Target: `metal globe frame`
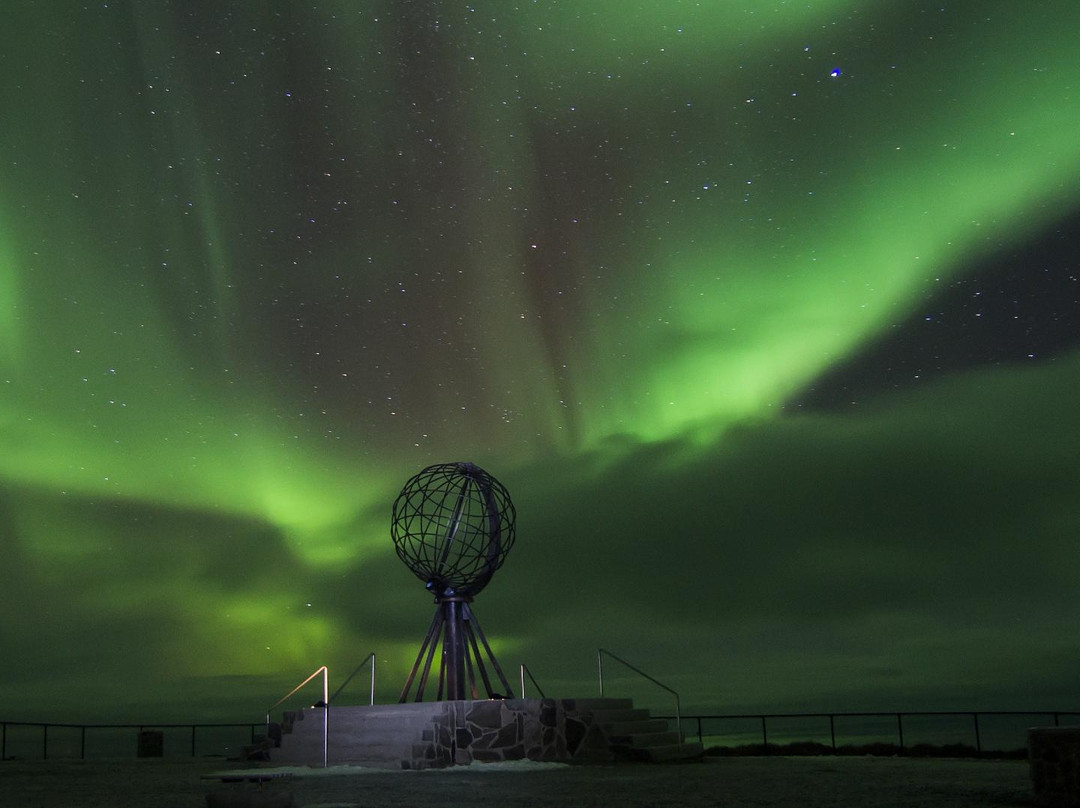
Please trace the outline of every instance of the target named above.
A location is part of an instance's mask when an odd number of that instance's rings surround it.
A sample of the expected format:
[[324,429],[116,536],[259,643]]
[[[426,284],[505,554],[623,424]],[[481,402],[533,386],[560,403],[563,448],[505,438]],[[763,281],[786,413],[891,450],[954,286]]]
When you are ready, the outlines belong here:
[[[419,674],[415,701],[422,701],[437,649],[441,646],[437,700],[478,699],[481,682],[487,699],[509,696],[511,688],[470,606],[473,597],[487,585],[514,543],[516,512],[506,488],[483,469],[471,463],[457,462],[432,465],[415,474],[406,484],[392,506],[391,534],[399,557],[435,597],[436,611],[398,702],[405,703]],[[495,693],[485,662],[486,658],[503,688],[503,693]]]

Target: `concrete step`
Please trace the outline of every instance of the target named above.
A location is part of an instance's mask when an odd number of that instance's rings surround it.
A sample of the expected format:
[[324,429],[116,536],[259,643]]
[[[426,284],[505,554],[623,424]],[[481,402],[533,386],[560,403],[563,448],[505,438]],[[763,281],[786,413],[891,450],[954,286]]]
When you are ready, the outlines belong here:
[[[417,741],[416,736],[410,736],[392,739],[376,739],[336,738],[332,735],[327,738],[328,758],[332,761],[336,759],[341,761],[394,760],[400,762]],[[287,740],[281,747],[268,750],[270,759],[279,764],[321,760],[322,750],[322,739],[320,735],[316,737],[306,737],[294,742]]]
[[330,714],[343,714],[353,716],[361,716],[371,718],[383,718],[406,719],[410,717],[427,717],[440,708],[438,702],[410,702],[401,704],[355,705],[330,706]]
[[282,720],[279,726],[282,734],[288,734],[292,732],[296,723],[304,719],[304,710],[289,710],[282,713]]
[[[396,705],[375,705],[331,707],[327,713],[328,763],[354,763],[380,768],[401,768],[403,761],[411,759],[414,745],[422,743],[425,734],[432,730],[434,718],[445,714],[446,704],[428,702]],[[317,765],[321,762],[324,715],[323,708],[305,708],[288,716],[292,731],[282,735],[280,747],[270,750],[270,759],[277,764]]]
[[580,698],[578,699],[569,699],[563,700],[565,708],[581,711],[622,710],[634,708],[632,699],[624,698]]
[[642,720],[609,722],[601,721],[601,725],[609,736],[623,736],[647,733],[668,731],[670,726],[667,720],[648,718]]
[[651,714],[649,710],[641,708],[626,708],[624,709],[596,710],[591,712],[597,722],[603,726],[626,722],[645,721],[651,719]]
[[328,760],[333,763],[352,763],[359,762],[359,766],[377,765],[390,768],[402,768],[402,761],[410,759],[412,752],[412,746],[395,750],[379,749],[334,749],[328,753]]
[[[425,717],[440,709],[445,709],[444,703],[434,702],[369,705],[346,705],[338,706],[332,705],[329,709],[330,714],[337,714],[375,718],[407,719],[411,717]],[[300,721],[314,717],[320,717],[323,711],[322,707],[307,707],[299,709],[283,711],[283,717],[287,720],[294,721]]]
[[[427,705],[427,710],[405,710],[395,711],[368,707],[358,708],[343,707],[330,709],[328,715],[328,727],[331,734],[346,731],[351,734],[359,732],[414,732],[431,726],[437,708]],[[302,715],[294,718],[289,735],[296,736],[317,734],[321,736],[323,724],[323,711],[319,708],[303,710]]]
[[[382,733],[365,733],[359,736],[349,733],[331,733],[327,737],[328,748],[338,754],[355,756],[359,758],[378,755],[383,752],[389,755],[398,755],[423,740],[420,732]],[[301,736],[291,736],[284,741],[281,747],[269,751],[273,759],[294,755],[309,756],[316,753],[321,755],[322,743],[321,733]]]

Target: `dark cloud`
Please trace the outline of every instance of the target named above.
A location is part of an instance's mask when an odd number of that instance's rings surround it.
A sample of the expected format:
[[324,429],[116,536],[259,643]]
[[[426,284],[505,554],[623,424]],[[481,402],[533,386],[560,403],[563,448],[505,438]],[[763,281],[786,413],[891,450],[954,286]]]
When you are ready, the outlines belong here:
[[[524,661],[546,687],[588,693],[594,689],[595,649],[604,646],[685,689],[685,698],[712,709],[814,704],[935,704],[979,691],[981,707],[1019,707],[984,694],[1049,700],[1061,694],[1075,651],[1067,637],[1078,616],[1074,597],[1080,552],[1074,540],[1080,516],[1074,493],[1080,462],[1069,449],[1080,441],[1075,414],[1077,356],[1038,366],[973,372],[838,416],[826,413],[787,415],[734,428],[712,447],[691,447],[676,441],[623,446],[617,456],[550,459],[501,473],[519,511],[517,546],[474,608],[514,683]],[[339,678],[375,649],[387,663],[379,680],[382,699],[396,694],[433,612],[430,596],[385,544],[337,570],[317,572],[298,564],[276,531],[248,520],[141,506],[75,502],[70,517],[87,534],[27,563],[8,507],[5,569],[19,572],[5,589],[5,678],[14,694],[28,700],[53,691],[76,694],[69,706],[103,693],[126,694],[133,712],[148,705],[164,681],[181,693],[231,691],[200,703],[206,714],[233,701],[252,709],[285,683],[287,671],[255,675],[240,670],[175,678],[167,662],[181,655],[215,654],[204,613],[185,610],[185,598],[248,602],[253,610],[298,610],[311,597],[353,645],[321,649],[311,662],[331,660]],[[243,627],[223,629],[226,643],[243,640]]]
[[[1070,403],[1076,398],[1076,355],[1039,367],[974,372],[843,415],[796,415],[735,428],[711,449],[692,455],[678,443],[636,447],[592,478],[587,463],[568,461],[515,473],[516,500],[523,519],[520,544],[477,606],[502,631],[537,642],[548,668],[561,669],[562,646],[579,655],[616,641],[628,656],[648,661],[669,676],[733,662],[757,683],[754,699],[776,698],[793,684],[770,681],[771,659],[810,660],[833,671],[829,689],[858,688],[867,670],[892,671],[877,678],[887,692],[890,676],[931,688],[962,681],[972,653],[991,656],[994,646],[1021,679],[1035,631],[1059,662],[1074,655],[1061,632],[1077,614],[1071,600],[1079,554],[1072,539],[1080,517],[1073,490],[1080,462],[1066,447],[1077,445],[1080,429]],[[816,697],[820,682],[797,687],[801,697]],[[698,682],[697,699],[710,699],[708,683]]]

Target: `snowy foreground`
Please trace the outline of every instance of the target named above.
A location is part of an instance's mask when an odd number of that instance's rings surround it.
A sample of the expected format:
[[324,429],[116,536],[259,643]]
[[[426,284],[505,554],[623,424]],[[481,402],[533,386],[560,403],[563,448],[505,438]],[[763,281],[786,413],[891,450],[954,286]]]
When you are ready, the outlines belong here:
[[[478,765],[438,771],[393,772],[345,767],[267,770],[292,775],[269,782],[264,789],[290,792],[297,808],[397,808],[447,806],[536,806],[540,808],[617,805],[623,808],[654,806],[771,806],[889,808],[944,806],[955,808],[1033,805],[1027,765],[1024,761],[822,757],[818,758],[713,758],[701,763],[662,766],[636,765],[592,767],[529,763]],[[220,759],[108,761],[0,761],[0,806],[15,808],[200,808],[211,791],[256,789],[253,784],[223,784],[207,775],[252,770]]]

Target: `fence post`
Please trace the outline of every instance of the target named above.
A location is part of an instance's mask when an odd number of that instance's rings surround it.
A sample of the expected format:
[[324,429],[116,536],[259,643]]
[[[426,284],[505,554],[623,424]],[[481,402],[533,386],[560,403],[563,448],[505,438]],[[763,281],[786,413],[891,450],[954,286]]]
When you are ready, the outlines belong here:
[[47,724],[43,724],[43,759],[47,761],[48,726]]
[[191,756],[194,758],[196,754],[196,729],[197,725],[193,724],[191,732]]
[[80,755],[80,759],[85,759],[85,754],[86,726],[84,725],[80,727],[81,732]]
[[981,741],[979,724],[978,713],[972,713],[974,729],[976,749],[978,753],[981,753]]
[[702,724],[702,719],[701,715],[696,717],[697,723],[698,735],[699,739],[699,743],[703,743]]
[[762,726],[763,746],[763,752],[767,754],[767,749],[768,743],[767,739],[766,716],[762,714],[761,719]]
[[834,719],[834,715],[830,714],[829,717],[830,732],[831,742],[832,748],[835,753],[836,750],[836,741]]
[[902,714],[898,713],[896,715],[897,720],[897,724],[899,744],[899,748],[902,754],[904,750],[904,743],[902,723]]

